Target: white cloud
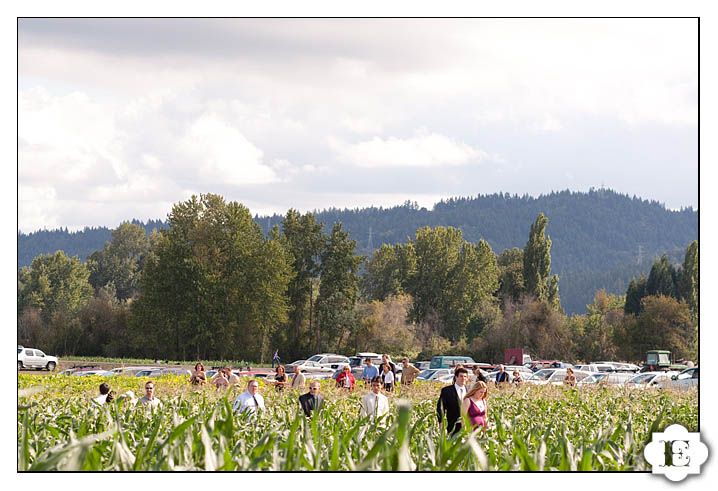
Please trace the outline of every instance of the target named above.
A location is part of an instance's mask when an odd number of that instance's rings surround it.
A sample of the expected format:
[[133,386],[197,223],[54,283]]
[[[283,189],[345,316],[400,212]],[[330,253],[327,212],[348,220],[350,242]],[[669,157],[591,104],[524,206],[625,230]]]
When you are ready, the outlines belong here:
[[[100,220],[112,225],[134,213],[148,218],[167,204],[187,199],[189,191],[231,193],[265,210],[282,187],[282,207],[310,201],[316,209],[335,205],[331,193],[341,188],[362,204],[361,194],[376,197],[389,186],[423,195],[449,196],[506,190],[535,193],[574,185],[547,171],[544,182],[528,171],[532,168],[556,169],[575,165],[575,154],[609,158],[619,169],[632,165],[637,154],[661,176],[680,174],[687,182],[672,186],[671,195],[646,193],[647,188],[664,189],[633,179],[621,189],[675,206],[697,204],[695,171],[697,102],[696,20],[687,19],[323,19],[25,19],[19,24],[18,181],[26,189],[55,190],[54,201],[21,202],[20,227],[27,223],[71,223],[94,225]],[[367,167],[387,177],[383,184],[368,176]],[[97,199],[84,207],[77,197]],[[491,161],[491,170],[475,164]]]
[[394,137],[382,138],[376,137],[372,139],[354,144],[343,144],[337,141],[332,142],[332,146],[347,160],[354,165],[369,168],[394,167],[430,167],[461,166],[480,161],[488,156],[486,152],[476,149],[471,146],[441,134],[420,130],[415,136],[404,139]]
[[244,137],[241,132],[214,114],[204,114],[190,125],[184,138],[182,148],[184,152],[198,163],[200,179],[212,182],[223,182],[231,184],[252,184],[273,182],[279,180],[272,168],[263,164],[263,152]]

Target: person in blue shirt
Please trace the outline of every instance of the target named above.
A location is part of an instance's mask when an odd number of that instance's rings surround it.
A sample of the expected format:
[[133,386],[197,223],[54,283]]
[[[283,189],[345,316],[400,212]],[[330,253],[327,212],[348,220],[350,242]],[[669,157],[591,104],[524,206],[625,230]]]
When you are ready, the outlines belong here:
[[366,382],[370,382],[374,377],[379,376],[379,371],[377,367],[373,366],[371,358],[366,358],[365,361],[366,366],[364,367],[362,375],[362,380]]

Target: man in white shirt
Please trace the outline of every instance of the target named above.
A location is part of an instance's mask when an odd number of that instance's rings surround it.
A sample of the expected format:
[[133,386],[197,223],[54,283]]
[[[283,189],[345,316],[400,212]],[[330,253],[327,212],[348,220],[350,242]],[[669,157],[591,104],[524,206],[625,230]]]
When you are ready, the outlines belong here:
[[378,426],[385,426],[385,422],[381,418],[389,413],[389,405],[387,397],[380,393],[382,382],[380,376],[375,376],[371,381],[371,392],[365,395],[362,399],[362,405],[360,415],[362,418],[370,415],[370,421],[381,420]]
[[302,374],[298,365],[294,365],[294,376],[291,382],[290,388],[293,390],[301,390],[304,386],[305,382],[305,378],[304,374]]
[[256,414],[259,409],[264,410],[265,409],[263,396],[258,393],[258,383],[256,379],[248,380],[247,391],[239,395],[235,400],[233,406],[233,410],[241,413],[246,410]]
[[162,404],[159,398],[154,397],[154,384],[151,380],[146,382],[145,387],[145,396],[139,399],[138,403],[151,408],[160,407]]

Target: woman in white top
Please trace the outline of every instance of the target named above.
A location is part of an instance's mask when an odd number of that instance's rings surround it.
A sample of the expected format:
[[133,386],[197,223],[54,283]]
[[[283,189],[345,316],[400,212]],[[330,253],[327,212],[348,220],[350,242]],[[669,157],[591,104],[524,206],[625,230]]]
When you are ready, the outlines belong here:
[[387,363],[382,366],[383,368],[383,377],[385,389],[387,392],[391,392],[393,390],[394,382],[394,375],[389,364]]

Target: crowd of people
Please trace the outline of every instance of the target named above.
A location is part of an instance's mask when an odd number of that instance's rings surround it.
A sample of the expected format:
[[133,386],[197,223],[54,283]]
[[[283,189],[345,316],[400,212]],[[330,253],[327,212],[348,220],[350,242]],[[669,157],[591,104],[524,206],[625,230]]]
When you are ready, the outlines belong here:
[[[489,382],[484,374],[478,367],[474,367],[475,382],[468,388],[469,370],[458,364],[454,371],[453,383],[441,388],[436,408],[438,419],[450,434],[458,433],[462,428],[464,414],[468,417],[472,430],[485,429],[488,423],[487,395]],[[397,366],[384,354],[381,365],[375,366],[371,358],[366,358],[360,382],[371,390],[361,398],[360,416],[384,427],[386,415],[390,412],[389,400],[383,392],[388,393],[394,391],[397,379]],[[189,381],[193,385],[210,385],[220,389],[227,389],[241,384],[240,378],[228,367],[222,367],[209,381],[203,364],[199,362],[195,366]],[[247,411],[253,415],[265,409],[264,397],[259,393],[259,383],[254,377],[247,380],[247,390],[237,396],[233,403],[233,410],[241,413]],[[293,368],[294,374],[290,381],[283,365],[278,365],[273,379],[266,381],[278,391],[302,391],[307,379],[296,364]],[[308,418],[324,407],[320,380],[310,380],[308,392],[298,397],[298,406]],[[119,396],[130,400],[134,404],[154,408],[163,404],[154,394],[155,384],[150,380],[144,384],[145,395],[137,400],[131,391]],[[357,383],[350,367],[344,364],[334,384],[338,389],[349,392],[356,390]],[[411,386],[420,372],[417,368],[410,364],[407,358],[403,358],[400,385],[404,387]],[[499,364],[494,384],[498,386],[524,383],[520,373],[514,370],[512,378]],[[100,395],[93,399],[93,403],[103,405],[112,401],[114,397],[107,382],[99,386]],[[568,368],[564,385],[576,385],[576,380],[572,369]]]

